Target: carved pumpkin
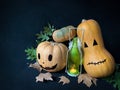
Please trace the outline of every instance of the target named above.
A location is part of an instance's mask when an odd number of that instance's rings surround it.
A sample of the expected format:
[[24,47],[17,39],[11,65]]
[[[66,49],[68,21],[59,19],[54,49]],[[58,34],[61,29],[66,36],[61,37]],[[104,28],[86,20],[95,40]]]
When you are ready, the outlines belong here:
[[71,39],[75,37],[76,33],[75,27],[71,26],[67,26],[67,27],[62,28],[54,31],[52,36],[54,41],[59,42],[63,42]]
[[101,33],[101,30],[99,25],[95,20],[89,19],[91,20],[85,20],[81,23],[78,25],[77,30],[77,34],[80,39],[81,39],[82,43],[83,50],[84,54],[84,62],[83,64],[85,69],[87,73],[93,77],[99,78],[101,77],[105,77],[110,75],[114,72],[115,66],[115,64],[113,56],[105,49]]
[[60,43],[50,42],[47,41],[40,43],[37,48],[36,53],[37,51],[37,58],[38,62],[43,69],[50,72],[56,72],[61,70],[65,67],[66,63],[66,59],[67,51],[68,50],[66,46],[64,44]]

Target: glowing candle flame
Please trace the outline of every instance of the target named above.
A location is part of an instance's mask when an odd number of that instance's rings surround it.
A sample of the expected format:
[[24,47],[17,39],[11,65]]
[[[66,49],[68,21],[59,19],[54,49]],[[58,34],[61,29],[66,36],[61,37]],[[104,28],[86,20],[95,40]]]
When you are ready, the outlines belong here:
[[76,73],[78,71],[76,69],[72,68],[70,69],[70,73]]

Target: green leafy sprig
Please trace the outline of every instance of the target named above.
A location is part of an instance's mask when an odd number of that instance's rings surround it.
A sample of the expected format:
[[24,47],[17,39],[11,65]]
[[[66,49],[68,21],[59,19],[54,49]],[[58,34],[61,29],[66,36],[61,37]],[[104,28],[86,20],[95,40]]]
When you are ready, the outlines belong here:
[[39,44],[40,42],[45,41],[52,41],[52,34],[55,29],[54,30],[54,26],[51,26],[49,23],[47,27],[46,25],[43,29],[45,29],[39,33],[36,34],[37,38],[36,42]]
[[25,49],[25,54],[26,52],[27,59],[33,61],[31,60],[36,60],[36,49],[33,47]]
[[110,76],[103,79],[105,80],[109,83],[113,85],[113,87],[118,88],[116,89],[120,90],[120,64],[116,64],[116,66],[114,74],[113,74]]
[[[37,40],[36,39],[37,45],[42,42],[45,41],[52,41],[53,39],[52,38],[52,34],[55,29],[54,30],[54,26],[53,26],[48,23],[48,25],[44,27],[42,31],[39,31],[41,32],[36,34]],[[32,60],[30,61],[36,60],[36,47],[33,47],[25,49],[25,52],[28,60]]]

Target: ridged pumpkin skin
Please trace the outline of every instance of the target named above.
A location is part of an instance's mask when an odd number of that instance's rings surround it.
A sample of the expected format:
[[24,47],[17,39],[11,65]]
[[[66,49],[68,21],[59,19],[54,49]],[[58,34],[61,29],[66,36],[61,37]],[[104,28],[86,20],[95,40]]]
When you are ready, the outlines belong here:
[[37,60],[41,67],[45,70],[51,72],[56,72],[61,70],[66,66],[66,62],[67,50],[68,50],[66,46],[64,44],[60,43],[50,42],[46,41],[41,43],[37,46],[36,54],[37,52]]
[[62,42],[70,40],[76,36],[76,32],[75,27],[71,26],[67,26],[67,27],[62,28],[54,31],[52,36],[54,41],[58,42]]
[[86,20],[79,24],[77,28],[77,34],[80,39],[81,39],[82,43],[83,50],[84,54],[84,62],[83,64],[86,71],[90,76],[98,78],[105,77],[110,75],[114,72],[115,66],[115,62],[113,56],[105,49],[102,36],[100,27],[98,23],[94,20],[90,19],[91,20]]

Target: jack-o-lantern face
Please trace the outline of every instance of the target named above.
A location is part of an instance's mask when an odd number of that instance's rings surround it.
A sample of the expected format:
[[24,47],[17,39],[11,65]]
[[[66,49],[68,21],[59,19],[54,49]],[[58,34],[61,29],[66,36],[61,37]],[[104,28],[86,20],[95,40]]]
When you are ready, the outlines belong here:
[[65,67],[66,63],[67,48],[66,46],[60,43],[57,43],[45,41],[45,42],[40,43],[37,48],[37,58],[38,62],[43,69],[50,72],[56,72],[61,70]]
[[[97,56],[98,58],[99,59],[94,62],[93,61],[95,60],[88,60],[91,61],[86,64],[88,65],[98,65],[103,64],[107,61],[106,60],[104,56],[102,60],[101,58],[102,57]],[[91,47],[90,47],[93,51],[95,49],[94,53],[95,51],[97,54],[97,51],[100,55],[101,49],[99,52],[98,50],[99,46],[96,40],[94,38],[94,40]],[[88,48],[89,50],[89,46],[85,41],[84,44],[84,49],[87,49]],[[92,53],[94,51],[90,52]],[[100,58],[101,60],[99,60]],[[96,50],[96,48],[97,48],[97,49]],[[90,54],[90,55],[91,55],[91,54]]]
[[87,73],[93,77],[99,78],[101,77],[105,77],[112,74],[114,70],[115,66],[115,63],[113,58],[111,54],[105,49],[101,33],[100,28],[97,22],[93,20],[87,20],[83,22],[78,26],[77,33],[79,38],[83,40],[80,41],[82,41],[82,45],[84,54],[84,62],[83,64],[85,69]]
[[86,41],[86,45],[84,42],[84,67],[87,73],[91,75],[93,77],[105,77],[111,74],[112,72],[113,74],[114,68],[114,60],[110,53],[104,48],[97,44],[98,43],[94,40],[92,44],[94,45],[89,47],[89,43],[88,45]]

